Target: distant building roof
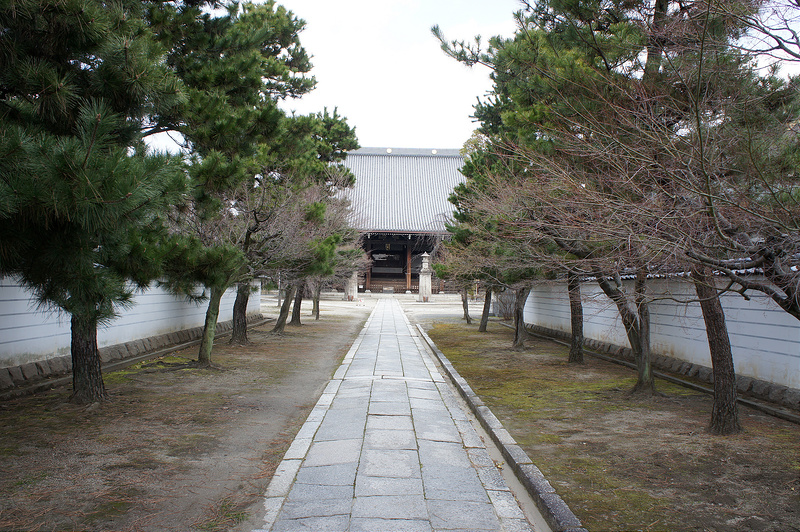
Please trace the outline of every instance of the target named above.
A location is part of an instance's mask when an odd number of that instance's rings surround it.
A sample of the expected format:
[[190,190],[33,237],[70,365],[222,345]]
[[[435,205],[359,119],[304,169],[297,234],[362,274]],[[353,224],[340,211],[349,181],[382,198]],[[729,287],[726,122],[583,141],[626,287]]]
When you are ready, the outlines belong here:
[[404,149],[380,148],[362,148],[348,153],[343,164],[351,170],[356,178],[354,189],[344,192],[351,201],[353,211],[352,226],[363,232],[406,233],[446,233],[445,222],[451,218],[454,206],[447,200],[456,185],[464,181],[464,176],[459,171],[463,164],[463,159],[458,150]]

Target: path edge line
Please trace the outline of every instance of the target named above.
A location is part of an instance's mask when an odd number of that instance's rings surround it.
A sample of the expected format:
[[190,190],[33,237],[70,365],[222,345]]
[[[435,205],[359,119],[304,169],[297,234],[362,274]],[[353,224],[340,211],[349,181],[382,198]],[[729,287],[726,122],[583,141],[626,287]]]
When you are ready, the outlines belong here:
[[538,468],[491,411],[483,402],[426,333],[421,324],[416,325],[421,336],[440,362],[446,373],[490,437],[500,450],[515,475],[535,502],[545,520],[554,532],[588,532],[577,517],[557,493]]

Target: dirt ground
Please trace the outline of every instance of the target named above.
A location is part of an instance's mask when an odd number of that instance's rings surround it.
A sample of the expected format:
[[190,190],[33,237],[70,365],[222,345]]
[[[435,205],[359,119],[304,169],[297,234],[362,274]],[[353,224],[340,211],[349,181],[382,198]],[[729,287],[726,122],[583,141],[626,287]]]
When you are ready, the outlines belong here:
[[[304,303],[302,327],[287,327],[284,336],[270,336],[271,323],[251,331],[247,347],[231,347],[223,336],[215,345],[212,359],[219,369],[177,369],[189,359],[196,359],[196,347],[104,376],[110,402],[83,408],[66,403],[70,389],[64,387],[41,394],[0,403],[0,530],[49,531],[85,530],[90,531],[249,531],[263,524],[263,496],[272,473],[371,311],[374,300],[351,304],[334,298],[322,302],[320,322],[310,318],[311,302]],[[263,304],[264,314],[278,314],[275,300]]]
[[493,321],[485,334],[477,333],[477,325],[467,326],[460,320],[428,320],[429,335],[523,447],[589,531],[648,530],[681,531],[800,531],[800,426],[740,406],[743,434],[725,437],[711,436],[706,431],[711,409],[711,397],[661,381],[656,384],[661,396],[638,399],[627,394],[635,382],[633,371],[590,357],[582,367],[567,364],[568,348],[547,340],[533,339],[522,352],[510,350],[513,332]]

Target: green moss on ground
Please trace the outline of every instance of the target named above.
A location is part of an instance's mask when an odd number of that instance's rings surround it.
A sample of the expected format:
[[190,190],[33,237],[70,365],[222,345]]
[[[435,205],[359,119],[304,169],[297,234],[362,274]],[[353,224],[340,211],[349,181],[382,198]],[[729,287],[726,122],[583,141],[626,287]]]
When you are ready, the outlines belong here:
[[137,501],[142,492],[134,487],[123,487],[115,488],[105,493],[99,497],[97,502],[88,511],[83,519],[84,524],[99,525],[104,522],[110,521],[123,515],[129,511]]

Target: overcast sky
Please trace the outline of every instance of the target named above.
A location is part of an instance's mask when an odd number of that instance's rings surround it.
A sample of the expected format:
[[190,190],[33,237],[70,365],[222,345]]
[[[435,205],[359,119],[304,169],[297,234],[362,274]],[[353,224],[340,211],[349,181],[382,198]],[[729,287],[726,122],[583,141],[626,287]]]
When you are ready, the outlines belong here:
[[337,107],[355,129],[362,147],[425,148],[460,148],[477,126],[470,118],[476,98],[490,89],[489,70],[481,66],[468,68],[445,56],[429,29],[437,23],[448,39],[470,39],[478,34],[485,38],[495,35],[512,36],[515,28],[512,14],[521,7],[517,0],[277,0],[308,23],[300,36],[303,45],[312,57],[313,73],[318,81],[316,89],[301,99],[287,102],[282,107],[304,114]]

